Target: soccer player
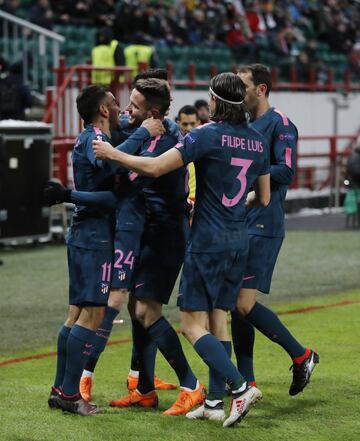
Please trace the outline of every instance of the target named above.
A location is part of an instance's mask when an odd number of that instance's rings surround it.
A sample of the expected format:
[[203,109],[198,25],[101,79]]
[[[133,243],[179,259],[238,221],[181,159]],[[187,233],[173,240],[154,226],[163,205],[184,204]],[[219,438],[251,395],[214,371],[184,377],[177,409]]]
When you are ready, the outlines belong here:
[[[184,136],[192,130],[200,125],[200,121],[196,107],[189,105],[184,105],[179,111],[176,120],[179,127],[182,135]],[[196,174],[194,164],[190,163],[188,166],[189,174],[189,199],[194,202],[196,190]]]
[[201,124],[204,124],[210,122],[209,115],[209,108],[208,104],[205,100],[201,99],[199,99],[195,101],[194,106],[195,107]]
[[[256,187],[257,204],[267,206],[270,196],[270,183],[266,141],[258,132],[247,126],[242,105],[246,89],[239,77],[231,73],[224,73],[216,76],[210,81],[209,101],[212,123],[192,131],[175,147],[157,158],[140,158],[115,151],[108,143],[93,141],[96,157],[114,160],[120,164],[144,175],[158,177],[180,168],[194,160],[197,176],[197,188],[194,217],[183,269],[178,300],[183,331],[210,370],[228,381],[233,398],[229,416],[224,422],[224,427],[232,426],[246,415],[251,405],[261,397],[261,392],[255,387],[249,385],[232,363],[224,345],[219,341],[227,336],[226,323],[227,311],[234,308],[242,278],[247,255],[248,239],[245,222],[245,203],[247,192],[252,185]],[[210,405],[222,400],[222,396],[210,397]],[[206,328],[208,318],[211,334]],[[224,393],[223,386],[220,394]]]
[[[112,401],[111,405],[117,407],[126,407],[134,405],[145,407],[157,407],[158,398],[154,390],[154,373],[155,353],[152,348],[154,343],[175,371],[178,377],[181,389],[178,400],[164,413],[168,415],[184,414],[203,400],[203,387],[194,375],[186,359],[176,332],[162,314],[162,305],[168,303],[183,261],[189,226],[189,207],[187,203],[187,171],[184,167],[158,179],[149,181],[144,186],[143,192],[147,215],[138,268],[136,275],[134,295],[130,299],[129,309],[133,325],[133,341],[139,363],[139,379],[135,390],[130,390],[128,395]],[[157,115],[163,122],[166,132],[144,147],[139,155],[146,156],[156,156],[172,148],[179,140],[179,132],[177,126],[164,117],[170,105],[170,92],[159,79],[138,80],[132,93],[129,108],[130,122],[143,118],[147,111],[147,102],[154,113],[155,101],[163,96],[163,103]]]
[[[269,293],[274,266],[284,238],[284,202],[288,186],[291,182],[295,171],[296,157],[296,148],[298,133],[294,124],[279,110],[269,105],[269,94],[271,90],[271,75],[267,67],[259,64],[243,67],[238,74],[246,86],[246,93],[245,102],[253,118],[251,126],[264,135],[270,147],[271,203],[265,208],[255,208],[250,210],[247,217],[247,221],[249,237],[249,255],[242,286],[237,303],[237,311],[232,313],[232,332],[234,348],[239,369],[250,384],[256,384],[253,368],[254,327],[283,348],[292,359],[293,380],[289,390],[289,395],[295,395],[302,391],[309,381],[313,370],[320,357],[312,350],[301,345],[272,311],[261,304],[256,299],[257,289],[265,294]],[[250,192],[249,199],[254,195]]]
[[[93,380],[93,374],[99,358],[105,347],[110,336],[114,320],[133,286],[134,274],[140,250],[140,242],[144,228],[145,218],[145,203],[142,193],[142,180],[134,179],[134,175],[130,175],[130,182],[126,179],[126,183],[121,179],[120,188],[121,195],[116,204],[116,223],[114,245],[114,265],[109,300],[104,319],[96,334],[98,334],[81,378],[80,385],[81,396],[90,402]],[[125,141],[147,118],[158,115],[158,110],[153,107],[154,99],[149,102],[144,97],[134,104],[131,99],[126,109],[127,115],[120,119],[120,127],[112,131],[112,144],[115,140],[119,144]],[[137,345],[133,345],[130,370],[127,380],[128,390],[133,390],[137,387],[139,366],[137,351]],[[135,86],[138,80],[152,78],[167,80],[167,72],[163,69],[151,69],[137,75],[134,82]],[[155,388],[164,390],[175,389],[176,385],[166,382],[155,375]],[[128,145],[119,148],[131,154],[133,148]],[[155,356],[157,347],[153,344],[151,348]],[[136,86],[132,95],[136,95]],[[166,124],[170,125],[169,119]]]
[[[79,392],[79,382],[84,365],[96,337],[96,332],[103,318],[108,299],[113,253],[113,210],[76,205],[71,227],[67,240],[69,276],[70,281],[69,292],[69,311],[68,316],[58,336],[58,351],[56,377],[50,395],[48,403],[51,408],[58,408],[81,415],[92,415],[99,412],[96,406],[82,399]],[[91,192],[112,189],[113,185],[112,171],[107,169],[101,161],[95,159],[92,148],[92,140],[97,139],[109,141],[111,129],[117,126],[120,108],[112,93],[105,86],[94,85],[84,88],[77,98],[77,109],[86,127],[77,139],[72,155],[74,174],[74,182],[77,189]],[[150,136],[147,132],[145,139]]]

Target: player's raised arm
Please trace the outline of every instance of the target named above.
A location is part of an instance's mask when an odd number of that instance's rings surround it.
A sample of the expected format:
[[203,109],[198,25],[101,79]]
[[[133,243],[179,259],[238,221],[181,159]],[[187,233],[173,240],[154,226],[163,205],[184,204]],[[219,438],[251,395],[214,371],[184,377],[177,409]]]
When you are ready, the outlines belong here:
[[145,176],[158,177],[168,173],[185,165],[184,164],[182,158],[178,150],[174,148],[157,157],[138,157],[124,153],[115,149],[108,143],[101,141],[93,140],[93,146],[96,158],[101,159],[106,159],[114,161],[125,167]]

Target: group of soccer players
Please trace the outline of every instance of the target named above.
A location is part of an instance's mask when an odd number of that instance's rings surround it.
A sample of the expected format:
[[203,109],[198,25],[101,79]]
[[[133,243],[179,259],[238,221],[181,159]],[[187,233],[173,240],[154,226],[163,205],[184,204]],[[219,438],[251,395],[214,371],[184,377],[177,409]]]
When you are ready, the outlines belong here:
[[[115,407],[157,407],[158,399],[155,388],[169,389],[175,387],[155,377],[156,349],[160,350],[178,377],[181,393],[164,415],[185,415],[190,419],[224,420],[223,427],[229,427],[239,422],[262,395],[256,385],[253,368],[254,327],[286,350],[293,360],[293,381],[288,392],[294,396],[305,388],[319,357],[315,352],[302,346],[291,334],[274,313],[256,301],[257,289],[268,294],[274,267],[284,235],[284,199],[295,170],[297,130],[290,120],[267,102],[272,82],[269,70],[263,65],[252,65],[241,69],[238,74],[222,73],[211,79],[209,90],[209,106],[211,122],[194,129],[183,138],[176,124],[166,117],[171,102],[170,89],[164,74],[149,71],[136,78],[127,111],[119,120],[120,109],[112,93],[102,86],[95,85],[85,88],[77,97],[77,108],[86,126],[73,149],[74,192],[54,183],[45,191],[49,204],[70,201],[76,204],[72,223],[67,241],[70,285],[69,315],[59,333],[56,377],[48,400],[49,406],[84,415],[99,414],[98,407],[90,402],[93,373],[98,359],[108,340],[114,319],[128,296],[128,307],[132,321],[133,349],[128,386],[129,394],[109,404]],[[162,305],[168,302],[182,265],[178,302],[183,333],[209,368],[208,394],[192,372],[176,332],[162,314]],[[196,196],[191,230],[189,226],[188,181],[187,166],[193,162],[196,168]],[[227,328],[227,312],[232,311],[232,332],[237,368],[231,361],[231,343]],[[225,384],[232,398],[229,416],[225,416],[224,405]],[[254,120],[248,125],[248,114]]]

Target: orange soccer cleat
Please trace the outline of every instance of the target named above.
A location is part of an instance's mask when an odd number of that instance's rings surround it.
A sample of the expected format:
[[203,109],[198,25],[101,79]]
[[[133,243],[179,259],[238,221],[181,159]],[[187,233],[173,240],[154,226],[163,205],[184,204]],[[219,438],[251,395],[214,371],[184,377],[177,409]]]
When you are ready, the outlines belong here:
[[145,394],[142,394],[136,389],[132,391],[127,395],[122,397],[117,400],[110,401],[109,405],[112,407],[127,407],[134,406],[158,408],[158,397],[154,390]]
[[[155,375],[154,379],[154,383],[155,389],[160,390],[172,390],[177,388],[176,384],[169,383],[163,380],[157,376]],[[127,388],[130,392],[131,391],[135,390],[138,384],[138,377],[132,376],[130,373],[127,378]]]
[[160,390],[172,390],[177,389],[177,385],[175,384],[170,383],[163,380],[157,376],[155,374],[154,381],[155,389]]
[[182,387],[180,392],[176,401],[170,408],[163,412],[163,414],[176,416],[177,415],[183,415],[187,413],[196,406],[203,403],[205,396],[205,390],[204,386],[200,384],[198,388],[194,391],[184,390]]
[[84,401],[90,402],[91,398],[92,384],[92,377],[90,376],[85,376],[80,379],[80,381],[79,388],[81,397],[82,397]]

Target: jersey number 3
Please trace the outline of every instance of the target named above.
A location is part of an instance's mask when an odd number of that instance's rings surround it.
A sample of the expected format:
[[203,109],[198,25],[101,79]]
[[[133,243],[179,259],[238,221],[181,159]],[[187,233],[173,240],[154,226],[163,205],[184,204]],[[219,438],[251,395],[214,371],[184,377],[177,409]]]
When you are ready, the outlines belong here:
[[244,194],[247,186],[246,174],[253,161],[253,160],[244,159],[240,158],[235,158],[233,157],[230,164],[237,167],[242,167],[239,173],[235,178],[240,181],[240,187],[239,191],[233,198],[229,198],[223,193],[222,200],[222,204],[227,207],[231,207],[237,204],[240,200]]

